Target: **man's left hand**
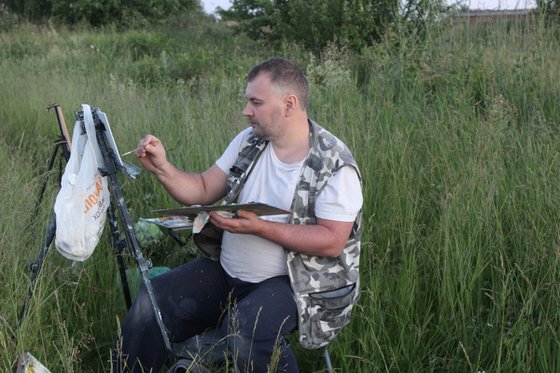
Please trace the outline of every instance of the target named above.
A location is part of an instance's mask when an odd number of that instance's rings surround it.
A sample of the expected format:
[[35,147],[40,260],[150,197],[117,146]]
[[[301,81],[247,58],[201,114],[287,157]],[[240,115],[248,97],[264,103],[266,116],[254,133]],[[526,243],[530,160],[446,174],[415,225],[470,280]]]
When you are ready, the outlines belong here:
[[260,225],[265,222],[257,216],[254,212],[243,210],[237,210],[236,217],[225,217],[214,211],[209,212],[210,220],[214,225],[224,230],[232,233],[251,234],[256,234],[259,230]]

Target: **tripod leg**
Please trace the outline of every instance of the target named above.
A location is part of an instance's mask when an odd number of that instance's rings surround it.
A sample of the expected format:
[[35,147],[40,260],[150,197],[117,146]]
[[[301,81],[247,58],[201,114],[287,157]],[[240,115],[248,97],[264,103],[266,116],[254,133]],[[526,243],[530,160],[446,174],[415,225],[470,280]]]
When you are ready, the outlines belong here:
[[52,152],[48,162],[47,171],[44,182],[39,193],[38,199],[35,208],[35,213],[37,213],[44,195],[44,193],[46,189],[49,177],[49,173],[52,169],[55,161],[59,146],[55,145]]
[[124,251],[126,247],[126,241],[122,240],[119,235],[117,219],[116,218],[113,204],[111,204],[108,211],[109,215],[109,223],[111,231],[112,237],[112,241],[115,252],[116,257],[120,275],[121,282],[127,309],[130,309],[131,305],[131,295],[128,281],[126,273],[126,268],[123,257]]
[[45,237],[44,243],[39,253],[39,255],[36,261],[30,265],[30,269],[33,273],[30,284],[27,297],[21,310],[19,315],[18,322],[18,327],[22,324],[26,314],[29,303],[34,294],[35,288],[36,283],[41,271],[47,254],[50,247],[55,236],[56,230],[56,216],[53,214],[50,221]]
[[[65,160],[68,161],[70,154],[70,137],[64,119],[60,105],[54,104],[46,109],[49,110],[54,107],[56,108],[57,119],[59,124],[59,128],[61,132],[61,136],[55,144],[48,162],[47,171],[44,182],[40,190],[34,213],[30,225],[33,225],[34,217],[37,216],[49,179],[49,173],[53,168],[58,152],[59,147],[64,146],[63,151]],[[51,245],[56,233],[56,215],[53,213],[47,229],[43,245],[39,253],[37,260],[30,265],[30,269],[33,273],[30,283],[27,297],[21,310],[18,319],[18,326],[21,326],[25,317],[29,303],[34,294],[36,282],[43,266],[45,258]]]
[[34,212],[31,217],[29,225],[31,229],[35,229],[33,227],[35,219],[39,212],[39,209],[45,193],[49,179],[50,173],[52,171],[60,145],[59,143],[54,145],[50,158],[48,162],[47,169],[47,173],[45,174],[45,178],[40,190],[35,206]]

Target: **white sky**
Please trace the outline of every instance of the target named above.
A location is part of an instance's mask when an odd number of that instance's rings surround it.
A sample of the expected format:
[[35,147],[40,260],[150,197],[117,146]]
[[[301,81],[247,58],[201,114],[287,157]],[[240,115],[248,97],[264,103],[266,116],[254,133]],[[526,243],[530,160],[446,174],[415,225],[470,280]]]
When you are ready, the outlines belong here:
[[206,13],[211,14],[213,13],[215,9],[219,6],[224,9],[228,9],[231,5],[231,1],[229,0],[201,0],[201,2]]
[[[451,2],[459,2],[469,4],[469,8],[474,9],[516,9],[535,8],[535,0],[448,0]],[[231,5],[231,0],[200,0],[203,6],[205,11],[210,14],[219,6],[227,10]]]

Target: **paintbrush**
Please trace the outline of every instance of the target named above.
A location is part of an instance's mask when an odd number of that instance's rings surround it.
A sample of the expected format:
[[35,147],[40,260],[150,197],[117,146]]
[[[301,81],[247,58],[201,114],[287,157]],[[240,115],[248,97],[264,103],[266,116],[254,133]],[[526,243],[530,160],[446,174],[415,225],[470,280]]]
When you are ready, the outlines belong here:
[[151,143],[141,146],[140,146],[125,153],[121,154],[121,157],[131,154],[137,151],[138,150],[145,148],[148,145],[155,145],[159,144],[159,141],[154,141],[156,142]]

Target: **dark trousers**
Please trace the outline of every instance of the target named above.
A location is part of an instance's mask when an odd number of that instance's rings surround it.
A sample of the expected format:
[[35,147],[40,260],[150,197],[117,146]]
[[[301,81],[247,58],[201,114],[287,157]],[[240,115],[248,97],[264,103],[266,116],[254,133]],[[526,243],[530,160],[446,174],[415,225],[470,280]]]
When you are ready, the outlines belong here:
[[[208,329],[219,327],[227,340],[230,349],[241,372],[267,372],[275,346],[282,346],[276,372],[298,372],[297,362],[290,346],[283,343],[283,337],[297,328],[297,311],[288,276],[280,276],[271,278],[259,283],[248,283],[229,276],[217,262],[206,259],[197,259],[174,269],[153,279],[152,283],[154,294],[171,342],[182,342]],[[135,299],[125,319],[122,330],[122,353],[126,358],[125,363],[129,370],[135,372],[150,371],[157,372],[165,362],[167,354],[160,330],[155,320],[146,290],[142,287]]]

